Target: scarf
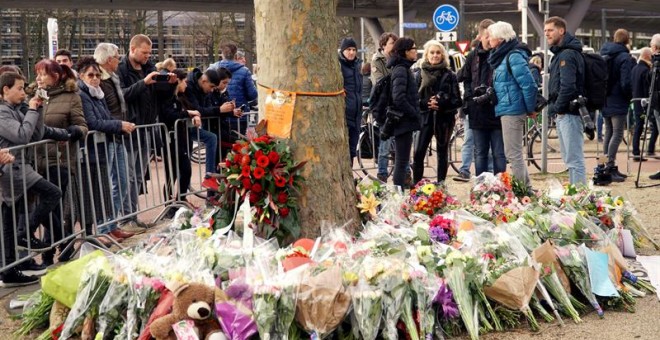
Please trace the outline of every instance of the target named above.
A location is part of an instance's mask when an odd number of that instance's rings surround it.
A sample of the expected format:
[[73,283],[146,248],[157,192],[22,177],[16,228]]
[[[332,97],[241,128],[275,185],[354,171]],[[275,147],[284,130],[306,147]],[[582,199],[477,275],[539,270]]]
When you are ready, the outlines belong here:
[[91,96],[97,99],[102,100],[104,97],[104,93],[100,87],[95,87],[88,84],[86,84],[88,88],[90,95]]
[[439,79],[447,68],[445,63],[435,64],[437,65],[432,65],[425,60],[422,64],[420,71],[421,75],[421,84],[418,93],[420,94],[420,98],[427,98],[434,94],[433,91],[433,87],[439,80]]

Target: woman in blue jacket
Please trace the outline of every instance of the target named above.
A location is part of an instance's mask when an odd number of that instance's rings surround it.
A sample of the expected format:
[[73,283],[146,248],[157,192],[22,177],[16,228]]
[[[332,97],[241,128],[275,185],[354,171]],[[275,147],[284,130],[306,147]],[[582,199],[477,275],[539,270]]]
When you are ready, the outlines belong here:
[[490,46],[493,50],[487,60],[493,70],[493,85],[497,98],[497,103],[495,107],[495,115],[501,118],[505,155],[511,166],[512,175],[519,180],[524,182],[531,194],[531,184],[523,155],[523,133],[527,115],[536,116],[534,111],[536,104],[537,86],[528,67],[528,61],[531,51],[519,43],[515,32],[510,24],[505,22],[498,22],[488,27]]

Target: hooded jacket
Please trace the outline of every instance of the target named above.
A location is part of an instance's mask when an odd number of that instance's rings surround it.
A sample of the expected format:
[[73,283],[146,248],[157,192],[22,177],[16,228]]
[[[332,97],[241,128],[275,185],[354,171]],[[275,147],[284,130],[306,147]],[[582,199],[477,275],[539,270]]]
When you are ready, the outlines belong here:
[[548,111],[549,115],[564,114],[568,114],[579,115],[578,109],[571,111],[569,109],[570,102],[579,96],[584,94],[585,65],[582,54],[582,43],[567,31],[559,44],[550,48],[551,51],[554,55],[549,68],[550,77],[549,82],[549,88]]
[[524,47],[515,39],[501,43],[497,48],[493,50],[488,58],[488,62],[493,70],[493,85],[498,101],[495,107],[495,113],[497,116],[526,114],[534,111],[536,104],[536,100],[538,89],[529,69],[528,63],[528,59],[531,53],[528,48]]
[[[187,84],[185,95],[191,110],[195,110],[199,111],[202,117],[218,117],[222,115],[219,106],[214,106],[211,101],[210,95],[205,93],[198,83],[199,80],[203,74],[201,70],[195,67],[188,75],[186,80]],[[225,118],[229,114],[224,114]]]
[[345,97],[345,118],[348,126],[358,129],[360,127],[362,110],[362,85],[363,77],[361,73],[361,60],[357,57],[352,61],[346,60],[341,52],[338,57],[343,78]]
[[632,92],[631,73],[635,63],[626,46],[619,43],[607,42],[602,48],[600,54],[605,58],[612,59],[607,63],[611,65],[608,76],[608,88],[612,90],[608,92],[605,105],[602,110],[603,117],[609,117],[619,115],[627,115],[630,100],[632,97]]
[[[41,140],[44,132],[44,126],[43,115],[35,110],[28,109],[25,115],[19,110],[20,105],[13,105],[1,100],[0,101],[0,148],[7,148]],[[0,197],[3,202],[11,206],[23,196],[23,188],[25,184],[27,191],[42,178],[27,161],[23,162],[20,158],[22,153],[18,150],[11,152],[16,157],[16,161],[10,164],[0,165],[2,172],[0,176]],[[12,179],[13,181],[13,192],[12,189]]]
[[138,125],[149,124],[155,123],[157,115],[156,106],[154,102],[155,98],[152,94],[154,90],[152,85],[145,85],[144,78],[150,73],[156,71],[155,67],[150,61],[141,66],[141,70],[135,70],[129,61],[129,56],[128,54],[122,58],[118,67],[118,73],[127,109],[127,120]]
[[465,107],[463,111],[468,116],[470,128],[484,130],[501,129],[501,123],[500,118],[495,115],[494,106],[487,103],[481,105],[476,103],[471,99],[476,88],[481,85],[492,86],[492,71],[488,62],[488,57],[490,54],[490,50],[485,50],[480,42],[476,49],[469,52],[463,67],[458,73],[458,81],[464,83],[464,99]]
[[387,58],[383,52],[381,48],[372,56],[372,68],[370,78],[373,86],[375,86],[379,80],[390,73],[390,71],[387,67]]
[[[88,126],[83,111],[82,102],[78,91],[78,87],[75,79],[68,79],[63,84],[47,89],[49,100],[43,105],[44,119],[44,124],[53,127],[66,129],[70,126],[76,126],[82,131],[83,137],[88,133]],[[67,162],[64,158],[67,154],[65,146],[58,144],[49,144],[46,156],[42,153],[38,155],[38,168],[40,172],[45,170],[46,166],[53,166],[58,164],[56,162],[59,154],[61,165],[67,166]],[[71,165],[70,171],[75,174],[77,157],[78,143],[69,143],[69,161]]]
[[399,55],[395,55],[388,60],[387,67],[391,69],[391,74],[392,108],[404,114],[399,123],[393,130],[393,136],[396,136],[421,129],[421,115],[419,109],[419,100],[417,84],[415,79],[410,69],[414,62],[401,57]]
[[[236,104],[236,107],[240,107],[245,104],[258,98],[258,93],[255,85],[252,79],[252,75],[248,68],[234,60],[223,60],[211,65],[215,68],[223,67],[228,69],[231,73],[232,77],[227,87],[227,90],[231,99],[235,100]],[[247,122],[247,116],[243,116],[239,119]],[[231,120],[240,120],[237,118],[228,118]]]

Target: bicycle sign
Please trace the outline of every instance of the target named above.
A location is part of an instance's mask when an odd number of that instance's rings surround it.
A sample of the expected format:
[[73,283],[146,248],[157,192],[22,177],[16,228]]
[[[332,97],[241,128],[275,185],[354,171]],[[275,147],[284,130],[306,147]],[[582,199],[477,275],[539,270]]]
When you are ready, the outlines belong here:
[[433,15],[433,22],[435,26],[439,31],[446,32],[454,30],[458,26],[459,20],[459,14],[457,9],[451,5],[445,4],[438,7],[435,11]]

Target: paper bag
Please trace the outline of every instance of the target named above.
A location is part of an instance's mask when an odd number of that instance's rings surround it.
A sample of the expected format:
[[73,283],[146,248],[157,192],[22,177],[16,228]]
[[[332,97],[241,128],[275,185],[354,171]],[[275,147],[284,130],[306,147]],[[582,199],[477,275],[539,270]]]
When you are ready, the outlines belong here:
[[496,280],[492,286],[488,287],[484,287],[484,292],[487,297],[498,302],[511,309],[520,310],[528,305],[536,286],[539,276],[538,271],[531,267],[518,267],[509,271]]
[[550,241],[547,241],[532,252],[532,258],[537,262],[547,266],[552,266],[555,270],[559,279],[568,295],[571,293],[570,282],[567,276],[560,265],[555,253],[553,245]]
[[296,319],[304,329],[311,333],[313,332],[320,336],[320,338],[334,330],[344,319],[351,303],[351,297],[343,285],[341,270],[337,267],[332,267],[315,276],[311,276],[311,270],[308,269],[304,275],[299,288],[296,315]]

